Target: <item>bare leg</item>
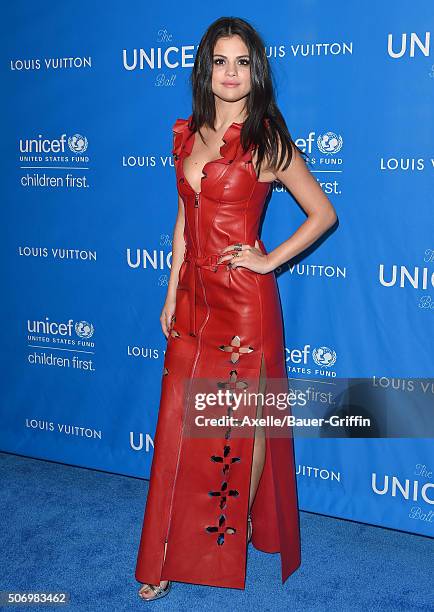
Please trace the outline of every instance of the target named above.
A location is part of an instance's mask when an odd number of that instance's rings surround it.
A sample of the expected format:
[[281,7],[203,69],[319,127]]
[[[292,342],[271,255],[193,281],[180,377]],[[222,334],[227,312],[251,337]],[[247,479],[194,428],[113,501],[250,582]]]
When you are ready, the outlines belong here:
[[[152,599],[154,596],[154,592],[150,589],[148,584],[144,583],[146,584],[143,584],[139,591],[139,596],[143,599]],[[162,580],[164,581],[160,581],[159,585],[164,588],[167,584],[169,580]],[[167,542],[165,542],[164,553],[163,562],[163,564],[166,556]]]
[[[253,503],[264,465],[265,459],[266,440],[265,439],[265,431],[263,426],[257,426],[255,429],[255,434],[252,467],[249,502],[249,512]],[[258,393],[264,393],[266,386],[266,375],[264,358],[262,355]],[[258,419],[262,416],[262,402],[259,399],[256,415]]]

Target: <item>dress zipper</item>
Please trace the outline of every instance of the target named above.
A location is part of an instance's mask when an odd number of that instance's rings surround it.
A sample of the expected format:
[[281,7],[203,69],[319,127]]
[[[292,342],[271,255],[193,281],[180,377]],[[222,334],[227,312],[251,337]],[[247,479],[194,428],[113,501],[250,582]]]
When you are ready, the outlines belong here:
[[195,203],[194,205],[196,213],[195,221],[196,237],[196,243],[197,247],[198,255],[201,255],[201,253],[199,235],[199,204],[200,192],[195,192]]

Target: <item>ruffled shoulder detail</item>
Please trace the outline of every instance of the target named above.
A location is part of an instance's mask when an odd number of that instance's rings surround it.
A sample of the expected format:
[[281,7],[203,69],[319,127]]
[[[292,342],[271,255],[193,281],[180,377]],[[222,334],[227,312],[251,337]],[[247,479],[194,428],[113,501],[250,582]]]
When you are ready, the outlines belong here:
[[173,125],[172,129],[173,133],[173,144],[172,153],[175,157],[175,158],[179,157],[182,147],[188,137],[190,133],[189,126],[191,115],[186,119],[178,118]]
[[[221,159],[216,161],[223,163],[232,163],[238,155],[241,161],[251,161],[252,153],[257,147],[255,145],[251,144],[247,151],[242,150],[240,136],[243,125],[242,123],[232,123],[227,130],[222,139],[225,143],[220,149]],[[270,126],[270,118],[264,118],[264,123],[267,128]]]
[[236,157],[238,153],[240,145],[240,135],[242,127],[242,124],[238,123],[232,123],[228,128],[222,138],[225,144],[220,147],[220,151],[221,159],[216,161],[220,161],[222,163],[232,163]]
[[[227,129],[222,138],[224,143],[220,148],[220,158],[207,163],[214,163],[231,164],[240,154],[242,160],[246,159],[250,159],[252,147],[246,152],[242,151],[240,137],[243,124],[233,122]],[[192,114],[186,119],[178,118],[173,125],[173,145],[172,154],[177,161],[183,149],[189,154],[193,143],[192,133],[189,127]]]
[[242,123],[232,123],[228,128],[222,138],[224,144],[220,149],[221,159],[214,160],[218,163],[231,164],[236,158],[243,162],[250,162],[254,145],[251,145],[245,152],[241,145],[241,132],[243,125]]

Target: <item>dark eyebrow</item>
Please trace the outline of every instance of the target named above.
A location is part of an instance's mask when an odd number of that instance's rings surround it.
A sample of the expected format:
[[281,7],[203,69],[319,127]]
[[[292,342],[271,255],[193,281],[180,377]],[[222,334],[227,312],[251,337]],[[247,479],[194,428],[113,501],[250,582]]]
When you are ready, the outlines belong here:
[[[214,54],[214,58],[216,56],[222,57],[226,59],[227,59],[227,56],[226,56],[222,54]],[[236,60],[237,59],[245,57],[249,57],[248,53],[243,55],[237,56]]]

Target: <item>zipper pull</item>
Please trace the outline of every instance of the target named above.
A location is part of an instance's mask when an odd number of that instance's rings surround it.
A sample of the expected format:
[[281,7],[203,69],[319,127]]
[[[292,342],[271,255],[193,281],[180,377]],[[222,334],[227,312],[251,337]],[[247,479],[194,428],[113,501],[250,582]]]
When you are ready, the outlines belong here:
[[195,207],[198,208],[199,204],[199,193],[195,192]]

